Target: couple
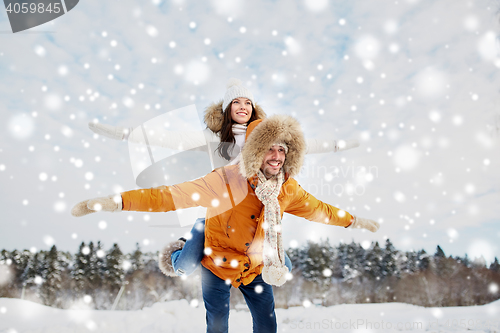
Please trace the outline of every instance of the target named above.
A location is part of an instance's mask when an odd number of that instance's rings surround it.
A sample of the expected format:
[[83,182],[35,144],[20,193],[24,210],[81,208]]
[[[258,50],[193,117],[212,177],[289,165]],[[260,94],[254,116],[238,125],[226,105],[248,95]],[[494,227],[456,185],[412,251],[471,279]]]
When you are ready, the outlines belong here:
[[[232,81],[219,108],[221,128],[228,118],[234,126],[246,127],[246,132],[238,138],[230,131],[233,137],[232,143],[241,144],[243,148],[236,164],[216,169],[204,177],[177,185],[129,191],[118,195],[82,201],[72,209],[73,216],[81,216],[100,211],[127,211],[162,212],[199,206],[207,207],[206,221],[197,221],[192,231],[193,237],[187,242],[180,240],[170,246],[168,251],[161,256],[163,270],[172,273],[192,272],[193,267],[186,267],[185,263],[196,257],[201,259],[202,291],[206,310],[207,332],[228,332],[229,302],[231,286],[239,289],[243,294],[252,315],[254,332],[277,332],[272,285],[279,286],[286,282],[286,274],[289,270],[283,246],[281,218],[285,212],[316,222],[352,228],[364,228],[374,232],[380,227],[377,222],[353,216],[347,212],[320,201],[302,189],[293,177],[300,171],[306,151],[312,149],[306,143],[299,124],[293,117],[278,115],[265,118],[264,112],[257,112],[251,93],[238,82]],[[111,127],[101,127],[105,131]],[[223,142],[223,132],[219,136]],[[250,122],[252,117],[259,118]]]

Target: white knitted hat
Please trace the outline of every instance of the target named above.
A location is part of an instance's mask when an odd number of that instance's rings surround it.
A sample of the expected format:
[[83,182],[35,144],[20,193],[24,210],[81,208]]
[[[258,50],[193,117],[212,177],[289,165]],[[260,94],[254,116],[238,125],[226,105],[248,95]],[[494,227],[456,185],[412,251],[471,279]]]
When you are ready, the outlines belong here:
[[234,78],[230,78],[227,83],[227,90],[224,96],[223,104],[222,106],[222,110],[225,111],[227,106],[236,98],[241,97],[247,98],[253,103],[251,104],[255,106],[254,98],[252,93],[248,89],[243,86],[241,81]]

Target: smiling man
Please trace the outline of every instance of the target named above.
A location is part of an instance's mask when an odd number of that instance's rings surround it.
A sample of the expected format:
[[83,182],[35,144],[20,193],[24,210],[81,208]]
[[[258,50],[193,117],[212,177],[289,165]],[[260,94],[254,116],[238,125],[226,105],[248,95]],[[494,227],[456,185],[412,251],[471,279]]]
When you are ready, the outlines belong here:
[[269,150],[264,157],[264,160],[262,164],[260,169],[264,174],[268,178],[274,176],[279,172],[284,161],[287,149],[286,145],[282,143],[283,144],[277,144],[272,146]]
[[282,217],[285,212],[319,223],[354,228],[364,228],[374,232],[380,227],[376,221],[359,218],[321,201],[302,189],[293,176],[297,175],[303,163],[306,145],[300,126],[294,118],[287,116],[273,116],[263,120],[254,121],[248,126],[246,141],[239,164],[220,168],[199,179],[176,185],[130,191],[114,196],[84,201],[76,205],[72,210],[73,216],[81,216],[100,211],[123,211],[163,212],[198,206],[207,207],[205,234],[205,256],[202,261],[202,290],[206,310],[207,332],[228,332],[229,303],[231,286],[239,289],[243,294],[252,315],[254,332],[276,332],[277,328],[274,307],[274,299],[271,285],[280,286],[285,283],[288,270],[284,263],[284,250],[282,238]]

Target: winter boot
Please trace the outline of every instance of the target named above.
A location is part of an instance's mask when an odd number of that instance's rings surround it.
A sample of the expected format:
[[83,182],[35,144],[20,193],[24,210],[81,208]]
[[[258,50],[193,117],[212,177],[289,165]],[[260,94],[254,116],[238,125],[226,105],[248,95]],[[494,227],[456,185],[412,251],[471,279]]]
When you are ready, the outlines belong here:
[[166,245],[162,250],[159,255],[159,267],[162,272],[167,276],[172,277],[177,277],[174,270],[171,258],[171,256],[174,252],[183,248],[186,241],[184,238],[180,238],[180,239]]

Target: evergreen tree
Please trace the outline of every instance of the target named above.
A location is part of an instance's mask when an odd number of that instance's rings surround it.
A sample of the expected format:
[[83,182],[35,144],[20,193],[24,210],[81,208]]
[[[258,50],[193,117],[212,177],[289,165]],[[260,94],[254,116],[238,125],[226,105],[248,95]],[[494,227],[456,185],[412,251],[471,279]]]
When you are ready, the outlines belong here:
[[394,275],[399,276],[400,274],[398,267],[397,268],[398,253],[391,241],[387,239],[382,261],[383,276],[392,276]]
[[345,281],[353,279],[361,275],[365,268],[365,257],[366,251],[358,244],[352,242],[349,244],[343,245],[339,247],[340,264],[340,268],[342,271],[341,275]]
[[59,254],[55,245],[53,245],[51,249],[47,255],[44,261],[45,271],[44,282],[41,288],[40,293],[45,305],[55,305],[61,292],[62,282],[62,277],[65,267],[65,261],[63,257]]
[[385,278],[383,264],[383,256],[384,254],[377,241],[375,243],[369,251],[367,251],[365,263],[365,270],[368,274],[371,277],[378,280]]
[[426,270],[430,265],[430,258],[426,251],[422,249],[418,253],[418,257],[417,266],[420,271]]
[[464,254],[466,255],[462,258],[461,259],[461,263],[467,267],[470,267],[471,266],[471,262],[468,256],[468,254]]
[[39,296],[39,292],[40,286],[43,282],[43,276],[45,275],[45,271],[43,263],[44,257],[41,252],[38,252],[31,256],[31,257],[27,264],[23,273],[21,277],[23,285],[26,289],[26,290],[36,294],[34,295]]
[[[0,265],[11,266],[13,262],[11,258],[11,254],[6,250],[2,250],[0,253]],[[1,279],[1,275],[0,277]]]
[[419,257],[417,252],[413,251],[410,251],[405,253],[405,254],[401,259],[401,268],[402,272],[409,274],[417,273],[418,269],[418,265]]
[[73,262],[73,268],[71,272],[72,277],[75,285],[76,296],[83,296],[88,292],[89,288],[89,284],[88,279],[86,275],[88,262],[89,262],[89,247],[86,246],[84,242],[82,242],[79,247],[79,251],[75,254]]
[[444,252],[438,244],[436,251],[436,254],[435,252],[434,257],[439,258],[445,258],[445,254]]
[[0,263],[2,264],[6,264],[7,259],[10,259],[10,254],[7,250],[3,249],[0,253]]
[[485,259],[482,255],[479,257],[474,258],[474,259],[471,264],[471,268],[476,269],[482,268],[486,267],[486,261]]
[[456,263],[451,256],[448,258],[446,257],[444,252],[438,244],[436,251],[432,260],[432,268],[435,274],[440,276],[444,278],[449,277],[452,275],[455,268]]
[[494,262],[490,264],[490,265],[489,269],[495,272],[500,272],[500,265],[498,261],[497,257],[495,257]]
[[124,281],[125,276],[123,266],[122,267],[123,259],[123,254],[116,242],[108,252],[106,256],[105,284],[112,290],[119,289]]
[[335,249],[335,253],[332,271],[333,269],[333,276],[340,279],[344,278],[343,272],[344,274],[344,268],[346,264],[347,260],[346,256],[347,254],[347,245],[344,243],[340,243]]
[[[496,281],[500,272],[500,264],[497,258],[489,265],[490,272],[485,271],[484,259],[471,263],[467,255],[463,257],[446,257],[439,246],[434,254],[429,255],[424,250],[399,253],[389,241],[382,247],[377,243],[373,243],[370,249],[365,251],[362,246],[353,242],[332,248],[326,240],[319,243],[309,243],[305,246],[287,250],[296,271],[303,270],[303,276],[298,276],[288,284],[289,288],[276,290],[283,305],[294,304],[306,295],[309,299],[320,298],[327,304],[374,301],[383,302],[394,300],[396,295],[398,301],[428,306],[478,305],[493,301],[497,297],[484,287],[484,281]],[[22,289],[26,299],[64,308],[75,300],[85,295],[91,295],[95,309],[109,309],[124,281],[123,262],[124,256],[117,244],[104,254],[100,242],[87,245],[82,243],[76,255],[58,251],[55,245],[47,252],[32,253],[28,251],[0,251],[0,265],[9,265],[8,270],[13,277],[0,281],[0,297],[20,297]],[[135,309],[150,305],[158,300],[185,298],[193,292],[179,280],[164,278],[158,267],[158,253],[142,253],[137,243],[136,250],[127,255],[131,269],[127,277],[128,285],[126,291],[122,296],[119,307],[125,309]],[[389,279],[380,283],[372,281],[389,276],[391,271],[395,277],[400,271],[405,273],[400,280]],[[424,271],[431,268],[435,274],[409,274]],[[332,275],[323,273],[329,269],[333,270]],[[396,264],[388,265],[395,258]],[[66,295],[76,293],[74,298]],[[283,297],[283,293],[288,293],[289,297]],[[394,272],[390,267],[397,267]]]
[[36,253],[36,254],[32,256],[28,262],[28,263],[25,268],[21,278],[24,286],[30,285],[34,285],[36,276],[37,276],[39,263],[38,257],[38,253]]
[[32,256],[31,252],[27,250],[21,252],[17,250],[13,250],[15,251],[12,251],[10,257],[13,261],[12,266],[13,264],[15,274],[14,283],[19,286],[19,289],[23,284],[23,274],[29,261]]
[[144,264],[143,255],[140,249],[139,243],[136,243],[136,250],[132,253],[130,257],[131,265],[131,269],[132,273],[134,271],[141,270],[144,268]]
[[0,293],[1,293],[0,297],[4,297],[2,290],[3,288],[8,289],[12,289],[12,285],[14,284],[15,278],[15,274],[12,267],[13,262],[10,256],[11,256],[9,252],[3,249],[0,253]]
[[[96,248],[93,243],[94,242],[90,242],[88,248],[89,246],[88,262],[85,269],[86,276],[88,280],[89,288],[93,291],[95,291],[101,288],[103,284],[104,274],[104,258],[105,254],[102,248],[101,242],[99,241]],[[91,294],[94,294],[92,291]]]
[[155,253],[145,253],[143,254],[144,262],[144,267],[143,271],[147,274],[157,274],[155,273],[163,274],[160,270],[158,260],[159,253],[158,251]]
[[332,270],[334,254],[334,250],[329,243],[328,240],[317,243],[309,241],[303,251],[303,260],[300,265],[302,274],[306,280],[313,281],[322,284],[330,280],[330,276],[332,275]]

